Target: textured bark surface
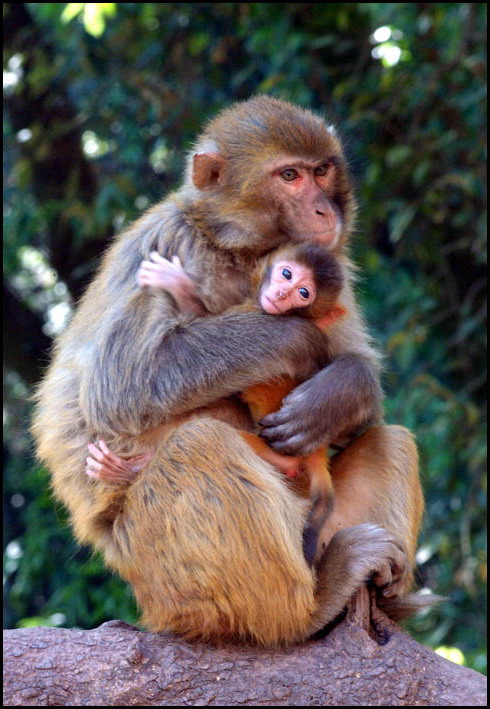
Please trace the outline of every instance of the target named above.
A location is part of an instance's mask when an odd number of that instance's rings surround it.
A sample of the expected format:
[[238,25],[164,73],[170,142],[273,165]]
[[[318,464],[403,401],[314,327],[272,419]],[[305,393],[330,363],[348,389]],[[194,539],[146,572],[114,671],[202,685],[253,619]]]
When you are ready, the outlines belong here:
[[417,643],[379,612],[366,622],[370,601],[360,597],[351,609],[348,616],[324,637],[282,651],[267,651],[244,645],[211,645],[186,642],[171,635],[145,633],[120,621],[112,621],[90,631],[44,628],[5,631],[4,655],[4,706],[114,706],[233,706],[238,705],[269,706],[486,706],[486,678],[472,670],[451,663]]

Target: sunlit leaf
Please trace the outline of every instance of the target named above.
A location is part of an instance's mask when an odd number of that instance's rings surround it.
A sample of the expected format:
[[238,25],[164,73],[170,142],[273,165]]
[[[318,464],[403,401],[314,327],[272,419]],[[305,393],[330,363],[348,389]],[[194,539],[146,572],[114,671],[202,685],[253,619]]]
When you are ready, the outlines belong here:
[[67,23],[81,13],[87,3],[68,3],[65,7],[61,15],[61,21]]

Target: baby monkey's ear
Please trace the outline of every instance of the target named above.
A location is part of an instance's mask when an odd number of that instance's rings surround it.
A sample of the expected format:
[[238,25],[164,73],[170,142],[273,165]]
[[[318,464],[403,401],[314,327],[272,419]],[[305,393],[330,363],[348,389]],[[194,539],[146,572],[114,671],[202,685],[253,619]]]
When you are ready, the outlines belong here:
[[223,176],[226,163],[225,159],[218,153],[196,153],[193,157],[193,162],[192,179],[195,186],[200,190],[205,190],[222,184]]
[[316,325],[322,329],[327,327],[335,322],[345,315],[346,315],[347,311],[343,306],[335,304],[329,310],[327,314],[322,317],[315,320]]

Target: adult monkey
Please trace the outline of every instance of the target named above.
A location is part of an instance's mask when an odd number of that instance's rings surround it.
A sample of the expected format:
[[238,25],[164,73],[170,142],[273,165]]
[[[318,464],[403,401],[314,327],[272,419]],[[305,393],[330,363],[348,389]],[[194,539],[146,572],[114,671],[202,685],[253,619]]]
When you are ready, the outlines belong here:
[[[257,97],[224,111],[207,126],[190,160],[184,186],[148,212],[113,243],[67,330],[56,345],[54,360],[38,392],[38,406],[33,427],[40,457],[52,471],[54,492],[70,509],[76,538],[104,551],[106,562],[131,583],[146,624],[153,630],[167,629],[197,638],[247,638],[270,647],[306,638],[338,615],[354,592],[371,576],[394,614],[405,605],[423,504],[418,478],[416,450],[409,432],[399,427],[375,427],[359,437],[331,463],[337,501],[322,535],[326,550],[316,569],[310,570],[301,552],[306,505],[275,470],[255,455],[232,426],[247,427],[248,415],[233,395],[255,383],[286,373],[305,381],[286,398],[282,409],[264,420],[263,435],[280,453],[299,455],[347,437],[379,419],[381,398],[376,355],[370,346],[349,283],[339,299],[349,313],[330,330],[329,345],[315,325],[300,317],[279,318],[260,312],[233,314],[224,311],[249,295],[249,275],[258,257],[281,245],[313,238],[325,242],[341,261],[348,282],[353,272],[344,248],[352,223],[354,204],[341,147],[333,131],[314,114],[273,98]],[[167,258],[178,255],[196,284],[210,317],[193,319],[181,314],[167,293],[140,291],[136,284],[137,269],[154,249]],[[157,448],[154,458],[130,487],[109,485],[84,475],[87,443],[100,435],[118,455],[140,453],[147,443]]]

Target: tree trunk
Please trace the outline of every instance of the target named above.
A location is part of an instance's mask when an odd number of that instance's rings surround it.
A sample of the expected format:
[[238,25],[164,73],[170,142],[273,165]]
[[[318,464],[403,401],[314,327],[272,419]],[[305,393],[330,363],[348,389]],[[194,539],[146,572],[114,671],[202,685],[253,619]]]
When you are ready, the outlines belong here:
[[263,650],[247,645],[190,643],[169,634],[147,634],[120,621],[110,621],[91,631],[43,628],[5,631],[4,706],[116,706],[231,706],[238,705],[261,706],[486,706],[486,678],[470,669],[453,664],[414,641],[378,610],[370,620],[367,590],[363,598],[352,606],[349,614],[324,637],[278,651]]

